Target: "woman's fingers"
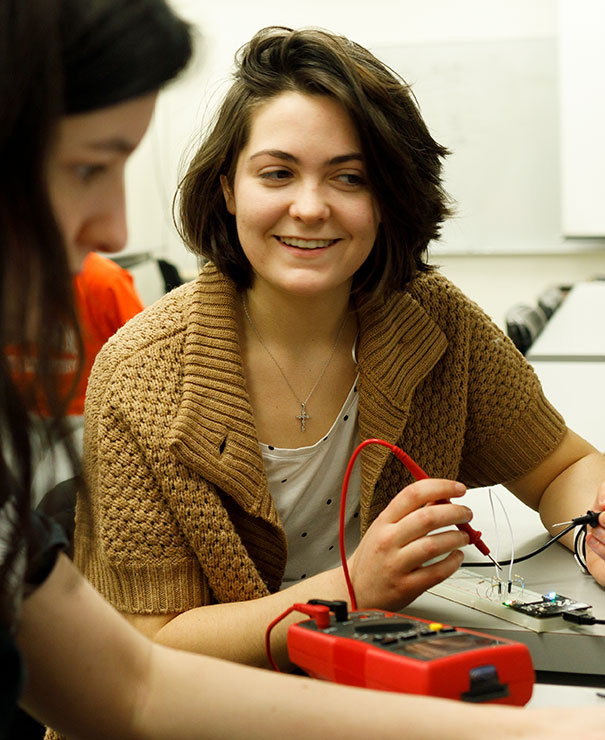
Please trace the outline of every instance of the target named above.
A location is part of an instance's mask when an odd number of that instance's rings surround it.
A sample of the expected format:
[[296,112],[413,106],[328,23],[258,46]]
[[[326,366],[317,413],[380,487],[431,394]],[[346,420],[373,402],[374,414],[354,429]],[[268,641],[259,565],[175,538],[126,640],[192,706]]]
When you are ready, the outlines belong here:
[[[393,607],[395,610],[400,609],[411,602],[427,590],[440,583],[455,573],[460,566],[463,560],[463,553],[459,550],[453,550],[449,555],[438,562],[422,567],[420,567],[406,574],[405,579],[405,583],[399,590],[400,595],[398,605]],[[401,594],[405,595],[401,600]]]
[[453,550],[446,556],[434,563],[409,570],[405,567],[399,569],[386,567],[369,580],[362,576],[355,585],[358,608],[378,608],[396,611],[410,603],[425,591],[451,576],[459,567],[463,560],[463,556],[460,550]]
[[392,547],[401,547],[440,528],[471,522],[473,516],[472,511],[463,505],[443,501],[451,496],[461,496],[467,490],[463,485],[452,481],[436,479],[427,479],[415,483],[403,489],[384,510],[376,522],[379,539],[378,546]]
[[605,560],[605,510],[605,483],[602,483],[599,488],[593,509],[602,513],[599,516],[599,523],[595,528],[587,527],[586,540],[586,545],[597,555],[603,560]]
[[366,533],[351,560],[351,571],[359,603],[367,607],[398,609],[411,601],[423,591],[451,575],[460,565],[462,556],[458,549],[468,544],[468,534],[457,529],[438,530],[469,522],[473,514],[466,506],[443,500],[461,496],[466,490],[463,484],[437,478],[418,481],[402,490],[374,522]]
[[402,489],[392,500],[380,515],[384,521],[397,522],[410,513],[427,505],[441,500],[461,497],[466,491],[466,487],[461,483],[443,479],[425,479],[416,482]]
[[437,504],[420,509],[411,513],[397,523],[391,525],[396,533],[394,540],[402,546],[441,528],[471,522],[473,514],[471,510],[466,506],[447,503],[448,504]]
[[377,551],[374,562],[380,564],[380,576],[384,583],[388,585],[389,589],[404,586],[406,576],[419,568],[424,568],[429,561],[449,555],[453,551],[465,546],[470,542],[467,533],[454,530],[446,531],[422,537],[400,548],[394,548],[390,551]]
[[[439,558],[469,544],[469,537],[467,533],[456,530],[449,530],[442,532],[422,537],[411,542],[405,549],[405,562],[399,564],[408,572],[424,566],[424,565],[435,558]],[[404,549],[400,550],[403,554]]]

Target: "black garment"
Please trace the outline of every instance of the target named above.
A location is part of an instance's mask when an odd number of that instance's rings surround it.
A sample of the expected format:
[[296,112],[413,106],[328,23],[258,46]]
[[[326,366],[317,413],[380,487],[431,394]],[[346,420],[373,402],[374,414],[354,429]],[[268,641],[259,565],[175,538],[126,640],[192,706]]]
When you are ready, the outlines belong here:
[[46,732],[46,727],[38,722],[22,709],[17,707],[7,728],[5,735],[0,736],[5,740],[43,740]]
[[[26,740],[42,737],[45,729],[22,711],[17,709],[17,702],[24,685],[24,666],[13,636],[6,627],[0,627],[0,737],[4,740]],[[53,569],[59,552],[67,546],[68,540],[63,530],[49,518],[37,512],[32,512],[28,536],[27,565],[24,582],[24,591],[26,597],[44,582]]]
[[0,628],[0,684],[0,738],[16,738],[11,726],[15,718],[15,709],[18,698],[23,688],[23,668],[22,661],[13,637],[5,628]]
[[33,511],[30,520],[30,530],[28,538],[28,546],[27,567],[25,577],[26,596],[44,582],[54,567],[58,554],[68,546],[68,536],[62,527],[46,515],[38,511]]

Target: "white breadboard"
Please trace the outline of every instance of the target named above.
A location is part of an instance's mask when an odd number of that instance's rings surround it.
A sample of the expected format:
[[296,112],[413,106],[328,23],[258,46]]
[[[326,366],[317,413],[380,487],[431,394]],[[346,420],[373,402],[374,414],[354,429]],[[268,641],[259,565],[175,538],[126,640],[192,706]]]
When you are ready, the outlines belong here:
[[[499,595],[490,578],[466,569],[461,569],[445,581],[429,589],[429,593],[440,596],[449,600],[498,617],[504,620],[521,626],[537,633],[557,631],[568,625],[560,615],[546,618],[539,618],[513,610],[504,604],[507,599],[525,603],[536,602],[542,600],[542,595],[514,584],[512,594],[505,593]],[[575,603],[573,608],[580,609],[589,608],[589,604]]]

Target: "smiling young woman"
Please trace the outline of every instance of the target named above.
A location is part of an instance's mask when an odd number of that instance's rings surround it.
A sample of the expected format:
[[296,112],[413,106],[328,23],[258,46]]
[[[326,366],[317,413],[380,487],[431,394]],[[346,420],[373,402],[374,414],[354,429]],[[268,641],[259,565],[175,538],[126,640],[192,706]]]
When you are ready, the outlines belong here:
[[[360,606],[399,609],[458,568],[466,534],[440,528],[469,521],[473,514],[458,501],[466,487],[504,482],[526,503],[540,509],[546,524],[571,518],[572,512],[605,507],[604,490],[594,502],[605,471],[602,455],[570,431],[546,399],[529,365],[481,310],[426,263],[426,249],[450,211],[440,178],[445,149],[431,137],[408,86],[362,46],[325,31],[270,28],[261,30],[238,54],[234,80],[181,185],[179,211],[181,232],[189,247],[209,260],[198,280],[177,290],[135,320],[98,358],[87,398],[87,466],[92,482],[90,499],[80,501],[75,560],[109,600],[139,629],[162,643],[263,666],[265,626],[293,603],[313,598],[347,599],[347,590],[338,556],[338,518],[334,509],[348,460],[361,438],[380,437],[401,447],[432,477],[417,483],[384,450],[368,448],[351,481],[345,533],[352,577]],[[275,631],[276,656],[286,665],[285,622]],[[605,562],[593,551],[590,566],[598,581],[605,584]]]

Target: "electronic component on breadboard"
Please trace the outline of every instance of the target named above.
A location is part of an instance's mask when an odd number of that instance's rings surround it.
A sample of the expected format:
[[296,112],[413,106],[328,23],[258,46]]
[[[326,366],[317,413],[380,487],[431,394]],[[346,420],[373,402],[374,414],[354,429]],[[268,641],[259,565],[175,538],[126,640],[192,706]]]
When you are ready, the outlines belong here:
[[559,616],[566,612],[587,610],[592,607],[588,604],[574,601],[574,600],[553,592],[543,595],[538,601],[503,601],[504,606],[526,615],[539,619],[551,618]]
[[472,702],[491,702],[524,706],[531,697],[534,680],[534,672],[528,648],[521,643],[400,614],[378,610],[365,610],[336,616],[331,613],[329,623],[321,628],[313,618],[290,626],[288,632],[288,650],[291,661],[313,677],[354,686],[414,694],[420,694]]
[[529,590],[523,584],[519,586],[512,582],[513,588],[509,590],[508,583],[498,582],[469,570],[461,568],[449,578],[428,590],[430,593],[518,625],[537,633],[555,631],[566,627],[562,617],[564,612],[591,609],[590,605],[567,598],[553,593],[543,594]]

